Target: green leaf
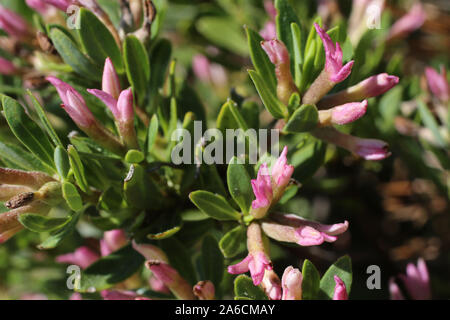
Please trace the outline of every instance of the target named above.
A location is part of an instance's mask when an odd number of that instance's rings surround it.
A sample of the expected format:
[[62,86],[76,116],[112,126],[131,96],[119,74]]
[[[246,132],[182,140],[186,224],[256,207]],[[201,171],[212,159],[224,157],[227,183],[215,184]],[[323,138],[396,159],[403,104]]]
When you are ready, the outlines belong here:
[[125,180],[124,189],[125,198],[129,206],[140,209],[151,209],[160,208],[162,196],[157,186],[146,172],[142,165],[134,164],[130,166],[129,172]]
[[227,258],[231,258],[235,256],[239,253],[241,245],[245,240],[245,236],[246,228],[240,225],[235,228],[231,230],[224,235],[219,242],[219,247],[223,254]]
[[284,128],[285,132],[295,133],[304,132],[310,131],[317,127],[318,122],[319,118],[318,113],[316,106],[308,104],[304,104],[299,107],[292,115]]
[[275,0],[275,7],[278,13],[276,19],[277,38],[281,40],[286,46],[289,52],[291,57],[291,61],[293,62],[293,55],[294,51],[293,38],[291,28],[291,23],[295,23],[300,26],[300,23],[294,9],[290,4],[288,0]]
[[70,170],[70,164],[67,151],[62,147],[58,146],[55,148],[54,155],[54,160],[57,171],[60,177],[64,180],[67,178]]
[[64,62],[71,66],[74,71],[84,77],[92,80],[101,81],[102,69],[98,67],[93,63],[80,51],[75,43],[62,31],[57,28],[52,28],[50,32],[50,37],[57,51],[60,55]]
[[7,96],[2,95],[2,103],[5,117],[11,130],[20,142],[26,147],[42,161],[47,165],[52,168],[54,167],[53,160],[53,147],[45,134],[35,122],[29,118],[24,109],[17,101]]
[[72,217],[64,218],[51,218],[36,214],[22,214],[19,216],[19,220],[22,225],[28,229],[34,232],[50,232],[61,228],[71,221]]
[[320,287],[320,275],[318,271],[314,265],[309,260],[305,259],[302,270],[303,281],[302,282],[302,300],[313,300],[317,299]]
[[77,29],[81,44],[86,52],[98,65],[103,66],[105,62],[105,59],[109,57],[113,63],[115,68],[118,73],[123,73],[124,69],[121,53],[119,48],[114,38],[106,26],[90,11],[84,8],[81,8],[78,14],[79,24],[80,28]]
[[26,90],[31,99],[39,118],[44,128],[51,139],[55,146],[60,146],[61,148],[65,148],[64,147],[61,141],[55,131],[53,127],[47,117],[43,108],[39,102],[35,97],[30,90]]
[[71,215],[71,220],[61,228],[53,231],[47,239],[39,245],[38,246],[39,249],[52,249],[59,245],[62,240],[63,240],[69,235],[73,232],[81,214],[80,210],[79,212],[76,212]]
[[54,174],[54,170],[45,164],[31,153],[27,152],[22,148],[16,145],[9,144],[5,144],[0,141],[0,159],[6,163],[7,163],[9,167],[29,171],[42,171],[50,174]]
[[246,57],[248,54],[247,44],[240,25],[232,19],[228,17],[216,17],[206,16],[199,19],[196,24],[197,29],[205,38],[219,46],[241,55]]
[[112,286],[125,280],[138,271],[144,262],[144,257],[139,253],[133,249],[131,245],[128,245],[114,252],[107,256],[103,257],[84,270],[81,275],[79,288],[75,288],[76,291],[81,292],[87,292],[98,291],[110,288]]
[[152,49],[150,57],[150,68],[151,72],[150,81],[150,90],[156,91],[163,86],[166,78],[167,70],[169,64],[171,59],[172,49],[171,42],[166,39],[159,39]]
[[248,213],[251,203],[254,198],[253,192],[251,186],[251,181],[247,171],[244,165],[239,163],[236,157],[233,157],[230,162],[228,166],[227,174],[227,178],[228,188],[231,195],[236,202],[244,213]]
[[88,190],[88,185],[84,170],[84,167],[82,163],[78,153],[74,146],[70,145],[68,147],[68,152],[70,165],[75,177],[75,179],[78,185],[83,192],[87,192]]
[[326,150],[326,143],[312,137],[308,137],[301,148],[295,151],[291,158],[291,163],[295,168],[294,172],[293,177],[301,182],[302,182],[313,176],[316,171],[322,166],[325,160]]
[[337,275],[345,284],[348,295],[350,293],[352,281],[352,271],[351,260],[349,256],[343,256],[336,261],[326,272],[322,278],[320,282],[320,288],[319,297],[322,299],[332,299],[334,293],[335,285],[334,276]]
[[126,72],[128,79],[134,90],[136,96],[137,95],[139,104],[145,99],[147,91],[149,87],[150,77],[150,65],[147,51],[141,42],[134,35],[129,35],[125,38],[123,50]]
[[191,260],[192,256],[191,255],[183,243],[182,243],[174,237],[170,237],[159,242],[163,251],[167,254],[169,260],[169,264],[180,273],[180,275],[186,279],[193,286],[197,281],[196,273]]
[[445,148],[447,146],[447,142],[445,140],[442,136],[437,123],[434,117],[422,100],[417,100],[418,109],[422,120],[424,124],[433,134],[433,135],[437,142],[440,146]]
[[225,198],[221,196],[207,191],[200,190],[190,193],[189,197],[192,202],[201,210],[206,214],[213,218],[217,220],[225,221],[230,220],[240,220],[241,214],[232,208]]
[[157,137],[159,125],[158,118],[156,114],[154,114],[151,119],[150,124],[148,129],[147,140],[147,155],[150,155]]
[[281,119],[287,116],[287,107],[280,101],[278,99],[273,93],[267,86],[261,75],[257,72],[253,70],[249,70],[248,72],[254,84],[263,103],[267,110],[271,113],[274,118]]
[[205,278],[204,280],[209,280],[213,283],[216,288],[219,288],[220,283],[222,280],[224,272],[224,259],[217,242],[216,239],[209,235],[208,235],[203,238],[202,249],[201,260]]
[[293,39],[293,60],[294,78],[296,86],[300,88],[302,77],[303,54],[304,52],[302,31],[300,27],[297,23],[291,23],[291,31]]
[[63,197],[66,201],[66,202],[70,209],[74,211],[78,211],[82,209],[83,207],[83,203],[81,197],[78,192],[78,191],[75,186],[71,183],[67,181],[63,183],[62,188]]
[[251,278],[245,275],[240,275],[235,279],[234,284],[234,292],[236,298],[248,298],[252,300],[268,300],[266,295],[261,288],[254,286],[253,282]]
[[258,73],[265,76],[264,79],[267,85],[274,94],[276,93],[276,87],[277,83],[275,75],[275,68],[267,55],[264,51],[261,46],[261,42],[263,39],[258,33],[251,29],[246,27],[246,30],[250,55],[253,65]]
[[211,218],[200,210],[192,209],[193,210],[188,210],[181,213],[181,217],[183,221],[201,221]]

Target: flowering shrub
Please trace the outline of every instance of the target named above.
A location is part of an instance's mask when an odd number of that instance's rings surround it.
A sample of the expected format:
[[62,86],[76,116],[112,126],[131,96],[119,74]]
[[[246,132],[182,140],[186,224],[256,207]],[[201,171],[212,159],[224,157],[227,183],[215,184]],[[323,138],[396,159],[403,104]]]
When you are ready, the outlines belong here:
[[[384,1],[214,1],[188,5],[182,1],[151,0],[49,0],[3,1],[0,7],[0,98],[3,119],[0,122],[0,298],[106,299],[105,300],[188,299],[297,300],[345,300],[361,296],[361,285],[351,295],[352,283],[365,283],[366,267],[379,263],[363,257],[364,245],[376,239],[379,244],[369,245],[383,264],[390,254],[392,261],[411,261],[421,257],[431,261],[441,259],[437,242],[448,246],[448,237],[441,237],[449,226],[440,228],[425,247],[393,250],[386,244],[395,231],[394,223],[387,235],[377,229],[381,219],[369,211],[395,212],[407,221],[419,205],[401,206],[396,196],[413,198],[416,191],[430,197],[430,212],[449,222],[449,86],[444,64],[439,73],[434,67],[402,59],[411,56],[402,46],[427,21],[427,10],[418,2],[399,18],[393,18]],[[403,268],[381,274],[392,299],[430,299],[433,296],[426,262],[419,258],[417,266],[408,263],[405,275],[395,277]],[[406,190],[398,189],[395,178],[408,180]],[[27,286],[17,287],[14,278],[33,280]],[[40,267],[45,275],[36,283],[32,273]],[[410,64],[420,64],[420,76],[411,74]],[[365,192],[367,202],[350,193]],[[448,287],[437,295],[449,294]]]

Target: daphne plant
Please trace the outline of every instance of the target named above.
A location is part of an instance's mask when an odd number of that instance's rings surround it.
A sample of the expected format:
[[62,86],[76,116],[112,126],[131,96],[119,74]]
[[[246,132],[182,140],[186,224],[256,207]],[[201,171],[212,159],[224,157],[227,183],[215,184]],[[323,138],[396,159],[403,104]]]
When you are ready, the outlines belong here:
[[[3,115],[0,124],[0,251],[23,249],[44,251],[51,267],[60,269],[62,289],[54,296],[72,299],[136,300],[161,299],[204,300],[224,299],[251,300],[347,300],[351,295],[353,278],[351,258],[345,254],[354,223],[350,212],[339,216],[312,213],[300,204],[312,194],[328,194],[325,164],[338,157],[345,164],[356,163],[375,172],[382,169],[391,153],[387,145],[395,134],[375,130],[381,126],[378,101],[403,90],[394,61],[387,67],[380,62],[385,47],[423,24],[423,11],[418,7],[389,30],[380,31],[380,52],[366,59],[367,34],[373,32],[354,20],[355,30],[347,30],[345,24],[320,10],[326,20],[314,17],[305,1],[302,17],[297,16],[289,0],[265,1],[259,5],[246,1],[219,2],[221,16],[209,16],[196,6],[195,26],[170,31],[170,42],[161,30],[166,13],[172,22],[176,20],[167,6],[179,6],[164,0],[60,0],[20,0],[20,5],[0,5],[0,103]],[[402,120],[437,142],[431,150],[447,169],[445,154],[449,138],[443,131],[448,125],[448,83],[445,73],[427,69],[415,104],[420,117],[404,115]],[[419,297],[413,285],[430,291],[428,271],[421,259],[417,268],[408,266],[406,276],[400,276],[412,297]],[[367,2],[355,2],[351,16],[363,17]],[[258,13],[258,23],[245,27],[247,43],[241,25],[254,16],[246,11]],[[250,82],[241,71],[243,61],[252,61],[254,70],[249,70]],[[190,46],[186,51],[184,42],[209,41],[215,46]],[[392,296],[403,299],[401,289],[391,280]],[[196,37],[174,36],[193,29]],[[76,272],[67,289],[66,272]],[[374,130],[360,131],[362,122]],[[242,15],[238,3],[247,8]],[[390,114],[384,106],[382,116]]]

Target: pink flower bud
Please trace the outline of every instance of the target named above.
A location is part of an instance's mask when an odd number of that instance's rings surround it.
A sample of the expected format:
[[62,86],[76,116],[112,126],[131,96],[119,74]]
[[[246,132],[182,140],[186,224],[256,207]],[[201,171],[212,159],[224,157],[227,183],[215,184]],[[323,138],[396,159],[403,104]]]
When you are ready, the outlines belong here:
[[193,57],[192,67],[195,75],[199,79],[204,82],[209,82],[210,80],[210,64],[208,58],[203,55],[199,54]]
[[407,266],[406,271],[406,275],[400,275],[399,277],[403,282],[408,292],[412,299],[417,300],[431,300],[431,292],[429,275],[427,267],[423,259],[418,259],[417,268],[414,264],[410,263]]
[[287,49],[283,42],[279,41],[280,40],[272,39],[274,40],[265,41],[261,42],[261,46],[268,56],[270,60],[274,65],[279,66],[285,64],[289,64],[290,62],[289,54]]
[[260,35],[263,39],[267,41],[275,39],[277,37],[276,30],[276,25],[273,21],[269,21],[264,25],[263,29],[260,30]]
[[266,12],[269,16],[271,20],[275,20],[277,15],[277,11],[274,5],[272,0],[265,0],[264,3],[264,7]]
[[265,270],[272,270],[272,264],[264,252],[257,252],[255,253],[249,253],[246,258],[239,263],[234,265],[228,266],[228,272],[231,274],[241,274],[250,271],[251,276],[253,280],[254,286],[260,285],[263,279]]
[[17,72],[18,70],[12,62],[8,60],[1,57],[0,58],[0,74],[5,75],[11,75]]
[[132,244],[134,250],[138,251],[141,255],[145,257],[146,260],[156,260],[168,263],[168,259],[166,255],[162,250],[155,246],[150,244],[137,244],[133,239]]
[[339,43],[334,44],[334,43],[328,34],[316,23],[314,25],[317,32],[322,40],[325,52],[326,60],[325,69],[328,74],[329,78],[332,82],[337,83],[341,82],[347,78],[351,72],[354,61],[349,61],[346,65],[342,65],[343,54]]
[[353,151],[360,156],[367,160],[381,160],[387,158],[391,154],[388,150],[388,144],[384,141],[373,139],[365,139],[355,138],[353,145]]
[[361,103],[357,102],[349,103],[339,106],[335,107],[331,109],[331,122],[334,124],[342,125],[350,123],[355,121],[362,117],[366,113],[368,104],[367,100],[362,101]]
[[426,19],[426,13],[423,8],[419,1],[412,6],[412,7],[408,13],[402,17],[392,26],[387,39],[392,39],[400,37],[406,36],[410,33],[420,28],[424,23]]
[[341,223],[330,225],[326,225],[304,219],[298,216],[291,214],[272,214],[273,221],[266,221],[262,223],[262,227],[266,235],[274,239],[279,241],[296,243],[302,246],[310,246],[319,245],[325,242],[333,242],[337,240],[337,235],[344,233],[348,228],[348,222]]
[[395,76],[389,75],[386,73],[382,73],[377,75],[372,76],[364,80],[355,86],[361,89],[364,93],[364,98],[376,97],[376,96],[384,94],[386,92],[399,83],[399,78]]
[[156,260],[148,260],[145,265],[152,272],[154,276],[164,283],[164,285],[168,287],[177,298],[184,300],[191,300],[196,299],[192,291],[192,288],[187,281],[182,278],[176,270],[166,263]]
[[107,93],[117,100],[119,97],[121,91],[119,78],[112,62],[110,58],[108,57],[105,62],[103,74],[102,79],[102,91]]
[[45,14],[49,8],[45,0],[26,0],[26,4],[31,8],[35,10],[41,14]]
[[373,139],[362,139],[351,135],[345,134],[339,131],[332,127],[323,127],[313,131],[314,136],[329,143],[331,143],[355,153],[367,160],[381,160],[387,158],[391,154],[388,149],[388,144],[384,141]]
[[55,87],[63,103],[62,107],[63,107],[76,124],[82,127],[88,127],[96,122],[95,118],[87,106],[84,99],[73,87],[57,78],[49,75],[46,79]]
[[121,229],[115,229],[117,230],[113,230],[105,232],[102,240],[100,240],[100,246],[101,254],[102,256],[106,256],[113,252],[118,250],[127,244],[127,240],[125,232]]
[[73,4],[73,0],[43,0],[49,5],[51,5],[55,7],[64,12],[67,12],[68,7],[72,4]]
[[110,94],[101,90],[95,89],[87,89],[87,92],[95,96],[99,99],[109,108],[113,115],[116,120],[120,119],[120,114],[117,107],[117,99],[113,98]]
[[70,296],[69,300],[83,300],[82,297],[82,295],[80,293],[76,292],[74,293]]
[[85,269],[95,262],[100,258],[99,254],[88,247],[83,246],[76,249],[73,253],[69,253],[62,255],[56,256],[56,262],[61,263],[78,265],[80,268]]
[[290,266],[285,269],[282,278],[282,285],[283,291],[282,300],[302,300],[302,275],[299,269]]
[[288,151],[287,146],[285,146],[280,156],[277,160],[272,168],[272,178],[274,182],[279,189],[283,188],[284,189],[286,187],[289,182],[294,170],[294,166],[290,165],[287,164],[287,153]]
[[405,300],[405,299],[400,289],[396,283],[395,282],[394,278],[390,278],[389,281],[389,289],[391,300]]
[[268,56],[270,60],[275,66],[275,70],[277,81],[277,95],[281,102],[287,105],[292,94],[299,91],[298,90],[294,83],[291,72],[290,67],[290,62],[289,53],[285,45],[280,40],[272,39],[274,40],[262,41],[261,46]]
[[274,270],[265,270],[263,279],[261,283],[261,285],[263,288],[266,294],[269,298],[271,300],[281,300],[282,295],[282,291],[281,282]]
[[30,35],[29,27],[27,23],[21,16],[10,10],[0,5],[0,28],[7,32],[12,37],[22,38]]
[[252,188],[256,198],[252,203],[252,209],[264,208],[269,206],[272,200],[272,187],[271,180],[267,166],[264,162],[260,167],[258,172],[257,179],[252,179],[251,182]]
[[101,296],[102,296],[104,300],[151,300],[143,297],[139,297],[134,291],[122,290],[104,290],[102,291],[101,292]]
[[193,289],[193,293],[197,296],[199,300],[214,300],[215,296],[215,289],[214,284],[210,281],[200,281],[195,285]]
[[170,292],[170,290],[165,286],[163,282],[156,277],[155,276],[151,276],[149,279],[149,283],[150,287],[153,291],[162,293],[169,294]]
[[449,101],[450,95],[450,91],[449,84],[447,80],[445,67],[441,65],[441,73],[436,72],[433,68],[428,67],[425,69],[425,73],[428,85],[429,88],[434,95],[443,102]]
[[130,88],[121,92],[117,103],[117,109],[119,113],[119,122],[129,123],[134,121],[134,116],[133,97],[133,93],[131,88]]
[[344,282],[336,275],[335,274],[334,278],[336,285],[335,284],[335,289],[333,297],[333,300],[348,300],[348,296]]

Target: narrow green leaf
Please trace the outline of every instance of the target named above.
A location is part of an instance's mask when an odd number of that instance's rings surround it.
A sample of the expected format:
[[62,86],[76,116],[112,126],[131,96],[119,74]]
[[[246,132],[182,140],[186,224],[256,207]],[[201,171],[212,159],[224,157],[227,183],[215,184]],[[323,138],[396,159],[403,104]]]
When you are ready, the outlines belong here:
[[276,93],[276,85],[277,83],[275,75],[275,68],[267,55],[264,51],[261,46],[261,42],[263,39],[259,34],[246,26],[246,30],[250,55],[253,65],[256,71],[260,74],[265,75],[264,81],[266,81],[267,85],[274,94]]
[[128,245],[114,252],[107,256],[103,257],[84,270],[81,275],[79,288],[75,288],[76,291],[81,292],[87,292],[98,291],[110,288],[112,286],[125,280],[135,273],[141,267],[144,262],[144,257],[139,253],[133,249],[131,245]]
[[52,28],[50,32],[50,37],[56,49],[64,61],[66,63],[71,66],[74,71],[79,74],[86,78],[98,81],[101,81],[102,69],[98,67],[93,63],[80,51],[75,43],[63,32],[57,28]]
[[314,265],[309,260],[305,259],[302,270],[302,274],[303,278],[302,283],[302,299],[307,300],[312,300],[317,299],[320,287],[320,275],[318,271]]
[[197,30],[206,38],[217,45],[236,53],[245,56],[249,55],[248,54],[247,44],[241,28],[234,20],[229,17],[219,17],[205,16],[197,20],[196,26]]
[[245,236],[246,228],[240,225],[226,233],[219,242],[219,246],[225,258],[232,258],[238,254],[240,250],[241,245],[245,240]]
[[169,260],[169,264],[175,269],[193,286],[197,281],[196,273],[192,263],[192,257],[190,253],[187,249],[184,243],[180,242],[179,240],[174,237],[170,237],[159,242],[163,251],[167,254]]
[[2,95],[2,103],[5,117],[11,130],[17,138],[26,147],[42,161],[50,167],[54,168],[53,157],[53,148],[45,133],[37,125],[33,120],[29,118],[24,109],[17,101],[7,96]]
[[290,4],[288,0],[275,0],[275,7],[278,13],[276,19],[277,38],[281,40],[287,47],[291,57],[292,67],[294,62],[293,55],[294,51],[293,38],[291,28],[291,23],[295,23],[300,26],[300,23],[294,9]]
[[70,164],[68,154],[66,150],[62,147],[58,146],[55,148],[54,155],[54,160],[57,171],[60,177],[64,180],[67,178],[70,170]]
[[227,178],[228,188],[231,195],[236,202],[244,213],[248,213],[251,203],[254,198],[253,192],[251,186],[251,181],[247,171],[243,164],[239,164],[237,158],[233,157],[230,162],[228,166],[227,173]]
[[44,128],[54,144],[56,146],[64,147],[61,141],[55,131],[53,127],[47,117],[43,108],[39,102],[30,90],[27,90],[27,92],[30,97],[32,101],[39,118]]
[[343,256],[336,261],[326,272],[322,278],[320,282],[320,288],[319,297],[322,299],[332,299],[334,294],[335,284],[334,276],[337,275],[344,283],[346,287],[347,293],[350,294],[351,287],[352,283],[352,269],[351,260],[349,256]]
[[293,60],[294,78],[296,86],[299,87],[301,83],[302,77],[303,54],[304,53],[302,33],[300,26],[296,23],[291,23],[291,31],[293,39]]
[[253,70],[248,70],[249,74],[254,84],[263,103],[267,110],[271,113],[274,118],[281,119],[287,116],[287,107],[281,102],[277,98],[266,85],[261,75],[257,72]]
[[225,221],[228,220],[240,220],[241,214],[232,208],[223,196],[218,195],[207,191],[200,190],[190,193],[189,197],[194,204],[201,210],[206,214],[217,220]]
[[237,298],[248,298],[252,300],[268,300],[266,295],[260,287],[254,286],[253,282],[251,278],[245,275],[240,275],[235,279],[234,284],[234,293]]
[[75,179],[78,185],[83,192],[87,192],[88,190],[88,185],[84,170],[84,167],[82,163],[79,155],[77,151],[74,146],[70,145],[68,147],[68,152],[70,165],[75,177]]
[[71,210],[76,211],[80,211],[83,207],[83,203],[81,197],[78,192],[78,191],[75,186],[71,183],[67,181],[63,183],[62,188],[63,196],[66,201],[67,204]]
[[118,73],[123,73],[124,69],[121,53],[119,48],[114,38],[106,26],[90,11],[84,8],[81,8],[78,14],[79,24],[80,28],[77,29],[81,44],[87,53],[98,65],[103,66],[107,57],[109,57],[113,63],[115,68]]
[[28,171],[42,171],[50,174],[54,174],[54,170],[45,164],[35,156],[31,153],[28,152],[21,147],[14,145],[10,144],[6,144],[0,141],[0,159],[6,163],[12,168],[20,169]]
[[47,239],[39,245],[38,246],[39,249],[52,249],[59,245],[61,242],[63,240],[69,235],[73,232],[81,214],[81,212],[74,212],[71,216],[71,220],[61,228],[53,231]]
[[61,228],[67,224],[72,219],[70,216],[67,218],[51,218],[36,214],[30,214],[23,214],[19,216],[19,220],[22,225],[28,229],[34,232],[50,232]]
[[442,136],[437,123],[434,117],[422,100],[417,100],[417,103],[420,115],[423,122],[426,127],[432,132],[434,137],[440,146],[445,148],[447,146],[447,142],[445,140]]
[[150,155],[152,151],[158,132],[159,125],[158,118],[156,114],[154,114],[151,119],[150,124],[148,129],[147,140],[147,154]]
[[284,128],[284,132],[297,133],[310,131],[317,127],[318,121],[318,109],[313,105],[306,104],[299,107],[292,115]]
[[135,94],[138,98],[139,103],[144,101],[149,86],[150,76],[150,65],[147,51],[141,42],[134,35],[128,35],[125,39],[123,50],[124,59],[127,77],[134,90]]

